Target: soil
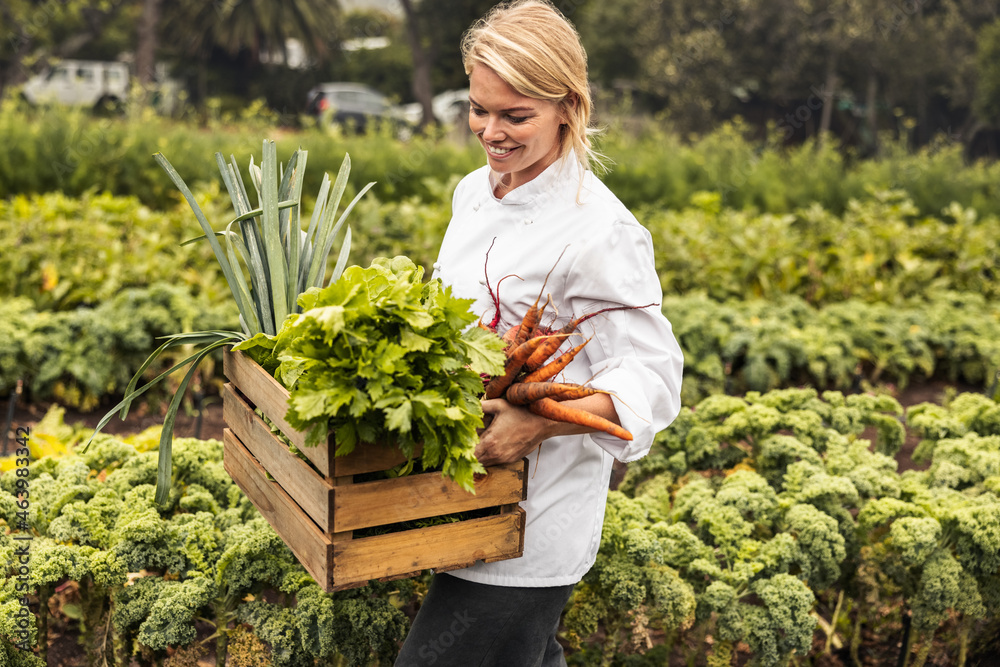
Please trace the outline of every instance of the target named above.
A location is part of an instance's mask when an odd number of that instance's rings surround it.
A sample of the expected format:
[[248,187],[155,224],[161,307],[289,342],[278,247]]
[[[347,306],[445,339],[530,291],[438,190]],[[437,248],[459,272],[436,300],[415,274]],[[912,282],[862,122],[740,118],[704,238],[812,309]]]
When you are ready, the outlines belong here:
[[[200,415],[180,411],[175,419],[174,433],[175,437],[193,437],[201,439],[215,439],[222,440],[225,425],[221,400],[217,396],[206,400]],[[136,410],[130,413],[125,422],[115,417],[105,426],[102,432],[117,435],[128,435],[141,432],[150,427],[163,425],[163,415],[158,412],[151,412],[143,405]],[[8,443],[8,449],[12,448],[14,432],[18,427],[32,427],[42,419],[52,403],[21,404],[19,401],[15,406],[14,414],[10,424],[11,431]],[[81,425],[92,429],[96,427],[104,415],[104,411],[83,412],[65,408],[64,422],[69,425]],[[0,417],[6,423],[9,412],[9,400],[0,401]],[[0,444],[0,456],[4,455],[3,448]]]

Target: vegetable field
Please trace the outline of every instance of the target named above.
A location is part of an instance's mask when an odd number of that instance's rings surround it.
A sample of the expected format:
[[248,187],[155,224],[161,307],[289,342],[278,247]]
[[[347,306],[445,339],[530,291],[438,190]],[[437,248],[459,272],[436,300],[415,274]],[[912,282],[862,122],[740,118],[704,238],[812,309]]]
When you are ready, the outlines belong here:
[[[610,495],[598,561],[566,605],[561,636],[570,666],[994,666],[1000,652],[1000,239],[1000,173],[996,164],[968,164],[945,142],[916,154],[891,144],[881,159],[854,161],[829,146],[780,149],[747,141],[733,125],[707,136],[682,140],[655,126],[631,136],[611,131],[600,148],[618,162],[606,179],[652,233],[667,315],[685,355],[681,416],[656,439],[652,453],[622,470]],[[0,665],[389,665],[425,590],[429,575],[324,593],[225,472],[218,437],[173,439],[171,484],[164,503],[155,503],[160,432],[121,425],[84,447],[92,431],[64,421],[64,410],[96,417],[114,407],[162,337],[184,332],[240,330],[240,311],[192,212],[151,156],[162,150],[192,188],[194,201],[219,228],[234,217],[212,156],[217,150],[245,165],[269,129],[252,125],[201,132],[156,119],[108,121],[52,109],[32,118],[15,110],[0,117],[0,263],[0,392],[6,449],[0,452],[0,560],[8,569],[0,593]],[[428,281],[458,178],[481,162],[475,147],[440,138],[343,137],[308,131],[276,142],[282,163],[300,146],[309,150],[309,170],[299,185],[310,211],[324,170],[335,176],[346,151],[353,163],[344,203],[375,182],[350,213],[350,253],[343,277],[304,300],[324,313],[286,321],[281,374],[306,380],[293,394],[295,423],[321,439],[330,430],[348,446],[380,432],[387,413],[409,447],[432,441],[453,410],[433,396],[455,398],[465,421],[454,421],[455,437],[467,442],[482,412],[456,398],[481,379],[448,366],[457,343],[472,360],[500,354],[477,335],[464,342],[406,329],[404,345],[391,345],[393,332],[435,316],[460,329],[474,321]],[[213,352],[195,372],[181,411],[220,410],[222,355]],[[445,441],[423,451],[429,465],[445,464],[466,487],[478,465]],[[179,382],[172,376],[132,404],[135,419],[161,418]],[[316,344],[342,334],[347,327],[383,344],[336,355]],[[338,389],[343,401],[324,391],[334,362],[366,380]],[[269,371],[279,370],[275,342],[259,335],[247,345]],[[194,352],[178,344],[145,369],[147,381]],[[313,408],[333,400],[344,413],[332,422]],[[369,316],[387,302],[401,323]],[[515,384],[506,392],[530,403],[532,388]],[[402,383],[422,396],[420,406],[393,388]],[[403,418],[413,414],[427,423],[410,433]],[[399,361],[413,351],[422,361]]]

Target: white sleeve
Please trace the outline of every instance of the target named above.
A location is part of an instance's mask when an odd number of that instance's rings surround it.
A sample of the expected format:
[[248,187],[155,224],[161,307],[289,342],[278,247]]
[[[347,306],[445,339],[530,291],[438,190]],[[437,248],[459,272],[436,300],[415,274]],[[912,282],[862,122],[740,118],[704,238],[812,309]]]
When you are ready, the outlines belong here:
[[593,337],[586,347],[593,377],[591,386],[611,392],[622,426],[634,436],[632,442],[602,433],[589,434],[596,443],[620,461],[627,462],[641,458],[649,451],[655,434],[670,424],[679,414],[683,356],[669,322],[661,311],[662,291],[655,268],[651,238],[647,230],[632,219],[619,221],[605,228],[604,232],[588,240],[577,254],[566,283],[566,297],[574,314],[589,313],[608,307],[657,305],[601,314],[583,323],[581,333]]

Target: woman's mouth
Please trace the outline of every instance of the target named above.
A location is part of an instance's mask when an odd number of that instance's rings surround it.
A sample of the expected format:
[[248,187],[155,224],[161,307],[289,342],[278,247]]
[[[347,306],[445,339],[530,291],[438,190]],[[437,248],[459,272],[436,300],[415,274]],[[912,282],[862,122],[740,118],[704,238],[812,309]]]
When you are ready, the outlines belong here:
[[515,149],[494,146],[486,144],[486,148],[488,152],[491,156],[500,157],[504,157],[510,153]]

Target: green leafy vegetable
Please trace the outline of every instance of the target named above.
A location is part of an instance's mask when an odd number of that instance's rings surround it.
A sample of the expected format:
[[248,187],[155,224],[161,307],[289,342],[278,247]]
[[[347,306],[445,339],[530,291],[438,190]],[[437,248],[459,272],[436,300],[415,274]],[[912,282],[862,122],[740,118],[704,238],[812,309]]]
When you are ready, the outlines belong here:
[[274,340],[262,334],[238,345],[290,390],[289,408],[286,419],[292,426],[307,433],[306,445],[318,445],[333,432],[339,456],[351,452],[358,443],[392,439],[407,456],[413,457],[418,443],[423,445],[421,460],[425,469],[441,467],[444,474],[471,491],[474,473],[484,470],[473,455],[483,414],[479,401],[483,386],[480,374],[496,374],[503,366],[502,342],[495,334],[470,325],[475,319],[468,300],[458,299],[437,280],[423,282],[423,270],[406,257],[376,259],[369,268],[348,267],[339,280],[322,289],[309,289],[300,298],[301,314],[288,316]]

